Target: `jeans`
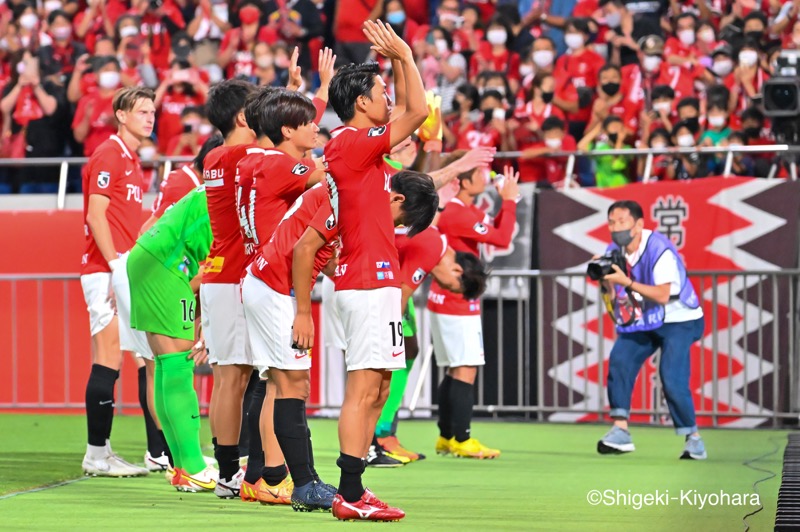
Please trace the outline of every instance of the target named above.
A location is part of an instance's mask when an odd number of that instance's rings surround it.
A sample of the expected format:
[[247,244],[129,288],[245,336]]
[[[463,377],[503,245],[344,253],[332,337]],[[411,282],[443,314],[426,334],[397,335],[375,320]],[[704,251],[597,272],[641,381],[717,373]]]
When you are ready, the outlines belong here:
[[659,371],[667,403],[677,434],[688,435],[697,431],[695,412],[692,395],[689,385],[691,364],[690,357],[690,346],[701,338],[704,330],[704,320],[702,317],[692,321],[675,323],[666,323],[657,329],[651,331],[620,334],[610,353],[607,387],[611,417],[628,419],[634,383],[643,363],[659,348],[661,348]]

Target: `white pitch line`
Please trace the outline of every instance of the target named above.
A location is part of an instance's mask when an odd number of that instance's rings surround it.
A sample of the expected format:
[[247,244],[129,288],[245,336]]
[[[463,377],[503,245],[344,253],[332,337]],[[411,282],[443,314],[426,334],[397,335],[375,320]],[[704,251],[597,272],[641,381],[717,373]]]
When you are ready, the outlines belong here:
[[3,500],[18,496],[32,493],[39,492],[64,486],[85,480],[92,477],[85,476],[80,478],[70,480],[58,483],[30,489],[17,492],[13,492],[2,496],[0,496],[0,500]]

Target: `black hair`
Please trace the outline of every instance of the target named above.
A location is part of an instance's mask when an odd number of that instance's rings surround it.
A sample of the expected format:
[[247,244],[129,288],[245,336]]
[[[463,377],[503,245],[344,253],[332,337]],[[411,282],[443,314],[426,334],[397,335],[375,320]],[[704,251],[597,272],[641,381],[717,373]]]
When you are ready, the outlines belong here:
[[206,114],[212,125],[218,129],[225,139],[236,127],[236,117],[244,108],[248,97],[256,91],[257,87],[250,82],[238,79],[225,80],[212,86],[208,94],[206,105]]
[[192,166],[202,175],[204,168],[204,159],[209,152],[218,147],[223,145],[224,141],[223,137],[219,134],[214,134],[205,141],[201,147],[198,153],[192,162]]
[[186,106],[181,112],[180,117],[183,118],[191,114],[197,114],[205,119],[205,111],[203,107],[199,106]]
[[707,107],[709,108],[713,106],[727,110],[730,97],[730,90],[724,85],[718,84],[707,87],[706,93]]
[[543,121],[540,129],[543,132],[545,132],[557,129],[564,130],[565,124],[563,120],[556,116],[550,116]]
[[475,86],[469,83],[465,82],[457,87],[456,92],[462,94],[471,101],[471,107],[470,111],[478,109],[478,105],[480,100],[480,96],[479,92]]
[[[294,129],[314,121],[316,114],[316,109],[313,103],[302,93],[285,89],[280,89],[262,93],[247,105],[248,117],[251,111],[255,113],[259,132],[268,138],[276,146],[282,143],[285,139],[282,128],[286,127]],[[248,126],[251,119],[248,118]]]
[[189,59],[181,58],[177,58],[177,57],[170,63],[169,67],[174,67],[176,66],[181,69],[187,69],[191,68],[191,63],[187,60]]
[[391,177],[391,185],[392,191],[404,195],[405,199],[402,205],[403,215],[403,225],[409,228],[408,237],[412,237],[429,227],[437,211],[439,200],[432,178],[424,173],[407,170],[403,170]]
[[494,98],[502,102],[504,99],[503,95],[497,90],[489,89],[484,92],[480,97],[480,102],[481,104],[486,100],[490,98]]
[[324,127],[321,127],[318,132],[318,135],[323,136],[324,136],[330,139],[331,138],[331,134],[329,129]]
[[677,136],[677,132],[682,128],[686,128],[691,134],[696,135],[699,131],[699,125],[696,121],[690,120],[682,120],[674,125],[672,132],[673,136]]
[[616,65],[612,63],[606,63],[598,72],[598,79],[600,75],[601,74],[606,71],[615,71],[621,75],[621,69]]
[[256,90],[249,95],[244,105],[244,113],[246,122],[249,128],[253,130],[258,138],[266,135],[261,128],[260,111],[260,103],[269,98],[269,96],[280,89],[276,87],[266,86],[258,86]]
[[768,23],[768,19],[765,13],[759,10],[753,10],[746,16],[744,18],[742,22],[742,29],[747,22],[751,20],[756,19],[760,21],[766,30]]
[[602,7],[608,4],[612,4],[618,7],[623,7],[624,3],[620,0],[600,0],[599,5],[599,7]]
[[472,300],[479,298],[485,292],[488,276],[488,272],[482,261],[473,253],[457,251],[455,259],[456,263],[462,268],[461,283],[462,293],[465,299]]
[[699,112],[700,108],[700,103],[698,98],[694,97],[687,97],[680,99],[676,107],[676,111],[683,107],[692,107]]
[[672,143],[671,139],[671,135],[669,131],[662,127],[654,129],[650,135],[650,142],[652,145],[652,139],[656,137],[661,137],[666,139],[668,144]]
[[612,124],[617,122],[622,123],[622,119],[618,116],[614,115],[610,115],[603,120],[602,125],[602,129],[605,130]]
[[738,49],[737,54],[746,48],[749,49],[753,49],[760,52],[762,48],[761,44],[758,40],[748,37],[746,37],[741,45]]
[[631,200],[620,200],[615,202],[610,205],[607,212],[607,216],[610,216],[613,211],[617,209],[627,209],[635,221],[643,218],[643,211],[641,205],[635,201]]
[[[555,41],[550,37],[545,35],[542,35],[534,39],[534,43],[538,40],[544,40],[549,42],[553,50],[557,50],[556,49]],[[532,46],[534,45],[531,45],[531,50],[533,49]]]
[[474,4],[466,4],[462,7],[461,11],[462,17],[466,10],[470,10],[474,11],[477,15],[477,20],[475,26],[476,29],[484,29],[484,25],[482,19],[482,14],[479,7]]
[[748,139],[744,132],[742,131],[732,131],[728,137],[728,141],[730,142],[733,138],[736,138],[740,140],[742,144],[746,145],[748,140]]
[[568,18],[565,28],[574,27],[578,31],[588,36],[592,34],[589,24],[589,19],[580,17]]
[[359,64],[348,64],[341,67],[332,78],[329,89],[329,100],[334,110],[341,121],[346,123],[354,118],[357,98],[361,96],[371,99],[371,92],[375,83],[375,78],[380,72],[380,68],[377,62],[367,62]]
[[763,124],[764,120],[764,115],[762,111],[755,106],[751,106],[742,111],[741,116],[741,121],[750,120],[755,120]]
[[507,49],[511,50],[515,39],[515,35],[512,28],[511,24],[507,18],[496,14],[489,22],[486,26],[486,30],[488,35],[488,28],[493,25],[500,25],[505,29],[507,37],[504,45]]
[[435,29],[442,33],[444,40],[447,42],[449,51],[453,49],[453,39],[451,33],[447,30],[441,26],[432,26],[429,31],[429,36]]
[[686,18],[689,18],[693,20],[695,27],[697,27],[699,22],[698,17],[694,14],[690,12],[682,12],[676,16],[675,19],[676,25],[679,20]]
[[48,25],[52,25],[57,17],[61,17],[65,18],[68,22],[72,23],[72,16],[68,13],[62,9],[58,9],[50,12],[47,18]]
[[675,90],[669,85],[663,84],[661,85],[656,85],[652,88],[651,95],[651,100],[654,101],[658,99],[664,98],[675,99]]

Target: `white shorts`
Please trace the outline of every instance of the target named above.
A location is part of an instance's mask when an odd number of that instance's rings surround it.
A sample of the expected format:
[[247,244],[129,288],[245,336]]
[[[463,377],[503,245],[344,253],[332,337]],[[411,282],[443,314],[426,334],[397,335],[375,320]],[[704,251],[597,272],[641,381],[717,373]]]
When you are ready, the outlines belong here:
[[92,336],[96,335],[109,325],[115,316],[115,311],[109,299],[109,287],[111,280],[111,272],[98,272],[80,276],[81,284],[90,320],[90,331]]
[[481,366],[485,365],[482,331],[481,315],[449,315],[430,312],[430,321],[435,357],[439,367]]
[[112,283],[116,298],[119,328],[120,346],[123,351],[132,351],[142,358],[154,361],[154,356],[147,341],[146,332],[134,330],[130,327],[130,285],[127,273],[127,263],[129,252],[121,255],[119,265],[112,274]]
[[364,369],[402,369],[406,367],[404,338],[402,329],[401,290],[395,286],[368,290],[343,290],[336,293],[335,302],[342,320],[346,347],[346,362],[348,371]]
[[259,370],[263,373],[266,369],[273,368],[283,370],[308,370],[311,366],[310,353],[306,350],[297,350],[292,348],[292,328],[296,310],[296,304],[293,297],[276,292],[265,283],[248,273],[242,285],[242,296],[249,340],[254,358],[260,362]]
[[342,350],[346,349],[346,344],[342,322],[335,300],[337,292],[335,290],[335,282],[323,274],[322,287],[322,330],[323,342],[325,346]]
[[244,365],[257,366],[250,349],[239,284],[201,284],[200,289],[201,313],[201,323],[205,341],[209,354],[209,363],[223,365]]

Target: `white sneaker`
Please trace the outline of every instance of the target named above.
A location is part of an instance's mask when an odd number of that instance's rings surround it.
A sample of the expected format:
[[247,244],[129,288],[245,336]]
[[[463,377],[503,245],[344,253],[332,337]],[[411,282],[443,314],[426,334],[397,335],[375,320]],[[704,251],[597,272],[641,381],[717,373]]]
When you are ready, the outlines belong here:
[[235,475],[230,480],[221,478],[218,481],[214,491],[219,498],[230,499],[239,497],[241,488],[245,475],[245,469],[239,469]]
[[148,474],[147,470],[128,463],[114,455],[108,455],[102,458],[92,458],[87,455],[83,458],[82,466],[84,474],[91,476],[118,477],[124,477],[143,476]]
[[192,475],[188,475],[185,471],[181,470],[179,480],[175,486],[178,491],[193,492],[215,490],[218,480],[218,470],[212,467],[207,467],[199,473]]
[[148,451],[144,456],[144,463],[147,469],[152,472],[166,471],[169,466],[169,460],[167,456],[162,453],[159,457],[155,457]]

